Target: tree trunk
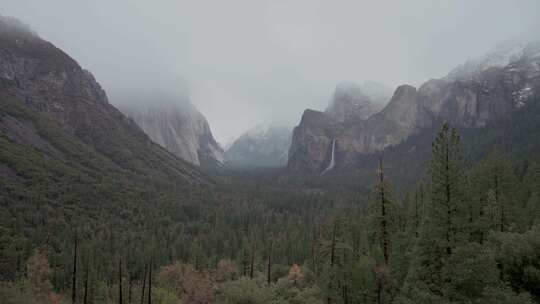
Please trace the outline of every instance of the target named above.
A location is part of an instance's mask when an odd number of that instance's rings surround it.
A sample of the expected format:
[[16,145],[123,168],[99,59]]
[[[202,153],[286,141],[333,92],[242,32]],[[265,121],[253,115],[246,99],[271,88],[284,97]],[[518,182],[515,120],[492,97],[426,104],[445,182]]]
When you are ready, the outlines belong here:
[[87,264],[85,276],[84,291],[83,304],[87,304],[88,294],[88,288],[89,272],[89,268],[88,264]]
[[267,283],[270,284],[271,282],[271,275],[272,259],[271,261],[272,255],[272,243],[271,241],[269,248],[268,258],[267,271]]
[[445,147],[445,184],[446,182],[445,188],[446,194],[447,216],[447,223],[446,240],[447,242],[446,253],[451,256],[452,250],[450,240],[451,231],[453,230],[452,225],[451,199],[450,180],[450,169],[449,148],[448,143]]
[[336,241],[337,235],[337,222],[334,224],[332,236],[331,250],[330,259],[330,266],[333,267],[335,262]]
[[119,279],[119,304],[123,304],[122,284],[122,260],[123,259],[119,258],[119,267],[118,271]]
[[72,283],[72,303],[76,304],[77,300],[76,288],[77,280],[76,282],[77,268],[77,256],[78,244],[78,240],[77,233],[75,233],[74,245],[73,264]]
[[344,304],[348,304],[349,303],[348,296],[348,288],[347,284],[344,284],[343,287],[343,302]]
[[253,279],[254,275],[255,254],[256,248],[255,242],[254,241],[252,248],[250,264],[250,279]]
[[381,218],[381,223],[380,223],[382,247],[383,247],[383,253],[385,265],[388,265],[389,256],[388,251],[388,236],[387,225],[386,202],[385,193],[384,178],[384,174],[382,162],[382,155],[379,159],[379,181],[380,185],[379,186],[380,196]]
[[128,280],[128,304],[131,304],[132,298],[132,285],[133,281],[131,275],[129,275]]
[[151,260],[149,267],[149,271],[148,288],[148,304],[151,304],[152,302],[151,298],[152,294],[152,262]]
[[379,304],[383,304],[383,289],[382,282],[380,278],[378,278],[377,281],[377,303]]
[[144,270],[142,286],[141,297],[140,304],[144,304],[144,297],[146,284],[147,268],[148,268],[147,265],[145,265]]
[[242,274],[244,277],[247,276],[248,262],[248,255],[247,250],[244,246],[242,261]]

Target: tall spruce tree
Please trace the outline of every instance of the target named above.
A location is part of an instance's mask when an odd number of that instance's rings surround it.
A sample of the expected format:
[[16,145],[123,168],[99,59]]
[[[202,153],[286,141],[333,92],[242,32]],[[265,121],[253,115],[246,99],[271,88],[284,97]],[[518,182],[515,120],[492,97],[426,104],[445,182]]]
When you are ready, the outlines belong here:
[[390,241],[389,224],[390,226],[389,212],[390,214],[389,206],[388,193],[385,178],[383,166],[383,160],[382,155],[379,159],[378,177],[377,196],[377,201],[379,209],[379,214],[378,218],[380,233],[379,237],[380,245],[381,249],[383,253],[384,265],[388,265],[389,259]]
[[374,232],[375,238],[375,247],[382,257],[373,270],[375,273],[374,279],[376,280],[377,292],[377,303],[387,303],[389,300],[389,293],[392,289],[391,284],[392,281],[390,267],[390,259],[392,247],[392,239],[396,224],[393,216],[396,210],[390,199],[390,190],[386,178],[383,166],[383,158],[382,154],[379,158],[377,174],[377,183],[374,190],[375,194],[370,210],[373,226],[376,227]]
[[432,150],[431,173],[432,185],[431,204],[428,210],[429,216],[427,224],[430,232],[437,239],[439,246],[443,248],[447,255],[450,255],[457,244],[463,236],[464,231],[463,200],[463,161],[460,143],[460,137],[455,129],[450,129],[449,125],[445,123],[434,141]]

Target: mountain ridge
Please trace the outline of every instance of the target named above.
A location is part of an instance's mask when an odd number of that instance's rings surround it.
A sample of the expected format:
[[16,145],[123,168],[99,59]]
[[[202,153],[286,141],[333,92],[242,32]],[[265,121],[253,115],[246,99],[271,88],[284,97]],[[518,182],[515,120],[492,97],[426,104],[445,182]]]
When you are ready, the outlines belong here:
[[[0,21],[0,77],[2,88],[2,104],[4,109],[2,117],[2,136],[8,138],[10,143],[15,145],[14,139],[19,138],[19,144],[27,145],[40,142],[41,147],[52,147],[51,138],[36,133],[35,120],[23,120],[26,116],[34,114],[57,124],[61,131],[54,127],[56,136],[60,138],[70,138],[80,142],[72,152],[76,154],[83,150],[92,149],[98,154],[106,158],[131,176],[140,174],[187,185],[204,184],[210,183],[210,179],[189,164],[179,159],[152,142],[138,126],[110,104],[105,92],[90,72],[85,70],[71,57],[51,43],[42,39],[35,33],[11,19],[2,17]],[[10,114],[9,110],[14,105],[22,109],[17,112],[32,113],[17,117]]]
[[390,101],[383,110],[370,116],[366,119],[354,119],[343,122],[325,113],[306,109],[300,123],[294,130],[288,164],[288,169],[292,171],[316,173],[325,169],[330,159],[331,144],[336,138],[336,167],[344,167],[353,164],[358,155],[374,153],[401,142],[422,129],[434,127],[438,121],[442,120],[459,127],[483,127],[490,121],[503,116],[523,106],[528,97],[538,93],[538,86],[540,82],[540,44],[531,41],[523,50],[520,57],[503,67],[496,66],[480,70],[474,77],[466,80],[430,79],[417,89],[408,85],[399,86]]

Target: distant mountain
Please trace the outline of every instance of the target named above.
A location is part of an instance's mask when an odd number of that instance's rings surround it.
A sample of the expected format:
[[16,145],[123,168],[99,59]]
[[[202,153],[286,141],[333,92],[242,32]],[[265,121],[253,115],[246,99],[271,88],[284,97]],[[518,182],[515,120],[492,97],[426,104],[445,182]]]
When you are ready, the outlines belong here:
[[0,195],[3,199],[24,199],[28,196],[34,196],[33,200],[83,202],[115,202],[140,199],[140,195],[133,194],[158,185],[162,188],[186,188],[207,184],[211,181],[195,167],[170,153],[150,139],[138,126],[109,103],[106,93],[95,80],[91,73],[81,68],[77,62],[52,44],[44,40],[15,19],[0,17]]
[[136,122],[152,140],[181,158],[195,165],[205,167],[210,167],[221,166],[224,160],[223,151],[214,138],[206,119],[193,105],[188,102],[176,102],[172,100],[160,100],[158,96],[157,98],[139,102],[130,102],[119,106],[121,111]]
[[482,64],[470,69],[457,69],[446,78],[429,80],[418,89],[408,85],[398,87],[390,101],[383,110],[366,118],[366,115],[343,120],[339,116],[312,110],[306,110],[303,115],[300,124],[294,129],[288,164],[289,171],[320,173],[327,167],[332,158],[332,147],[335,139],[335,168],[343,168],[355,163],[362,157],[398,144],[423,130],[431,130],[438,127],[441,121],[448,121],[451,125],[462,128],[484,128],[489,122],[503,118],[526,105],[529,100],[540,92],[540,43],[529,43],[519,51],[512,50],[505,53],[519,56],[510,56],[509,63],[503,66],[492,65],[488,67],[490,60],[484,60]]
[[287,164],[288,156],[288,151],[290,146],[292,131],[292,127],[278,126],[265,124],[256,126],[245,133],[232,143],[225,153],[225,158],[228,164],[234,167],[283,167]]

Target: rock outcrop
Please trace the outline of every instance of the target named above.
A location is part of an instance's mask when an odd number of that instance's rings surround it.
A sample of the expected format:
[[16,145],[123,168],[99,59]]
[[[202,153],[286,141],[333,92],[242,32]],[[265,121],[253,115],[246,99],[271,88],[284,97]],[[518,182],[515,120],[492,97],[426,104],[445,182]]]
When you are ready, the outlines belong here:
[[[294,129],[288,164],[289,170],[317,173],[325,169],[328,165],[332,142],[336,140],[335,164],[337,168],[353,164],[360,156],[373,153],[400,143],[422,129],[438,127],[443,120],[456,127],[471,128],[483,127],[490,121],[500,118],[521,107],[534,95],[539,93],[540,79],[540,43],[529,43],[518,52],[512,49],[507,64],[503,66],[496,64],[489,66],[490,60],[485,60],[471,68],[456,69],[445,78],[429,80],[418,89],[408,85],[398,87],[390,101],[383,110],[366,118],[367,115],[349,114],[348,118],[331,113],[306,110],[299,125]],[[493,62],[506,62],[502,59]]]
[[265,124],[254,127],[242,135],[232,143],[225,153],[226,162],[231,166],[236,167],[282,167],[286,166],[288,159],[288,153],[291,141],[292,131],[292,127]]

